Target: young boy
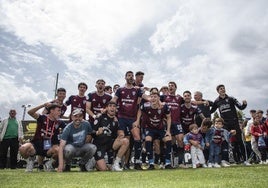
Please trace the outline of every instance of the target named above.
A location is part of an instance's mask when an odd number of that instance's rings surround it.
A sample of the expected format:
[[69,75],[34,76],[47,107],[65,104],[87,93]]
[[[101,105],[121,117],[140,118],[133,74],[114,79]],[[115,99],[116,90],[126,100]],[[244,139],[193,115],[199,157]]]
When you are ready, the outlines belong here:
[[236,131],[231,129],[229,133],[226,129],[221,128],[223,127],[224,120],[221,118],[216,118],[214,127],[213,127],[207,132],[206,137],[206,146],[209,146],[209,160],[208,167],[211,168],[211,167],[220,168],[221,166],[219,165],[220,159],[220,154],[222,142],[225,140],[225,141],[229,142],[229,140],[231,136],[236,134]]
[[[202,136],[205,142],[206,135],[209,130],[210,129],[212,125],[212,120],[211,122],[210,118],[207,118],[203,119],[203,120],[201,124],[201,127],[199,127],[199,132]],[[203,152],[205,159],[206,163],[208,161],[209,157],[209,147],[205,146]]]
[[192,166],[193,168],[197,168],[198,164],[200,164],[205,168],[208,166],[205,164],[205,160],[203,152],[204,146],[205,146],[203,137],[202,136],[199,132],[197,124],[191,124],[189,127],[190,132],[185,135],[184,140],[185,145],[189,144],[191,145],[190,147],[192,162]]

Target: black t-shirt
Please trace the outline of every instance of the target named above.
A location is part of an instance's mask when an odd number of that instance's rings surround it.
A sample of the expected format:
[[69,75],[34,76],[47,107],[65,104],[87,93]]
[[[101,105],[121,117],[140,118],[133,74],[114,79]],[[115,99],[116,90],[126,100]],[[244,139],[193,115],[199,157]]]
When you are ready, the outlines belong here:
[[97,131],[99,127],[103,127],[104,129],[103,133],[97,136],[95,135],[93,135],[94,140],[93,141],[94,144],[97,145],[104,145],[108,143],[112,142],[116,139],[117,135],[118,125],[118,121],[115,121],[114,118],[110,118],[107,114],[102,114],[99,118],[95,119],[94,124],[93,130]]

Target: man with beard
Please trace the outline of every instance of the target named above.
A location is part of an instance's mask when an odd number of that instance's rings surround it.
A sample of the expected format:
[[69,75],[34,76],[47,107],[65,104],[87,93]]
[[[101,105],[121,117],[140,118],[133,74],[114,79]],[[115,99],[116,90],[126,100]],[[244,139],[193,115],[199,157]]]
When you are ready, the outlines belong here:
[[[81,157],[81,159],[79,163],[80,169],[82,172],[87,171],[85,166],[88,161],[92,158],[96,151],[96,146],[88,142],[92,139],[91,138],[92,128],[89,122],[85,121],[83,118],[83,113],[82,109],[75,109],[72,113],[72,119],[73,121],[67,125],[62,134],[61,137],[58,156],[59,160],[58,172],[62,172],[63,170],[68,171],[70,171],[70,166],[73,158],[76,157]],[[64,167],[64,161],[65,163],[65,170]]]
[[118,88],[112,100],[113,101],[118,104],[119,108],[118,109],[119,131],[119,134],[129,139],[132,134],[134,141],[134,169],[138,170],[142,170],[141,165],[140,157],[141,153],[141,145],[142,145],[140,133],[140,127],[134,126],[133,123],[135,122],[138,109],[138,105],[140,102],[141,98],[143,98],[147,99],[143,92],[141,88],[133,86],[134,80],[134,76],[132,71],[127,71],[125,75],[126,84],[122,87]]
[[110,94],[105,93],[105,81],[102,79],[98,79],[95,86],[97,90],[88,94],[88,97],[86,105],[86,110],[89,116],[89,122],[93,125],[95,119],[101,115],[105,110],[105,108],[107,104],[112,98]]

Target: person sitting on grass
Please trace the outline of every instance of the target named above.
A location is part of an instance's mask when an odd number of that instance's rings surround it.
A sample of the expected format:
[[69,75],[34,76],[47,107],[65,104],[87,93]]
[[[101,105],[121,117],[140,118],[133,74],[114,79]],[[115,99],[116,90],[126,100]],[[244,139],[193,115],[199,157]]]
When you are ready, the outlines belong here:
[[[101,171],[105,171],[108,170],[105,159],[104,158],[106,152],[108,153],[112,153],[115,151],[117,151],[116,157],[112,166],[112,171],[123,171],[119,164],[120,163],[122,158],[128,149],[129,145],[129,140],[122,135],[117,135],[118,129],[118,121],[116,117],[116,110],[117,106],[115,102],[111,101],[107,103],[106,112],[106,113],[95,119],[94,124],[94,128],[95,132],[93,135],[93,144],[97,145],[97,150],[94,157],[95,157],[96,163],[96,168]],[[111,161],[107,161],[111,163],[112,163],[112,159]]]

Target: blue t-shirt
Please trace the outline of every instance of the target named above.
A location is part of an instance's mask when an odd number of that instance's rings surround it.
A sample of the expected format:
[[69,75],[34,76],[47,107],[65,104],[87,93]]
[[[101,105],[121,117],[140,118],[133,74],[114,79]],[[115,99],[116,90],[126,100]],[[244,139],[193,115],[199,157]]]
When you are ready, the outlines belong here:
[[87,135],[91,134],[92,132],[92,128],[90,123],[86,121],[82,121],[79,127],[77,128],[75,128],[73,122],[69,123],[64,129],[62,134],[61,139],[66,141],[67,143],[65,144],[70,144],[76,147],[82,147],[85,143]]

